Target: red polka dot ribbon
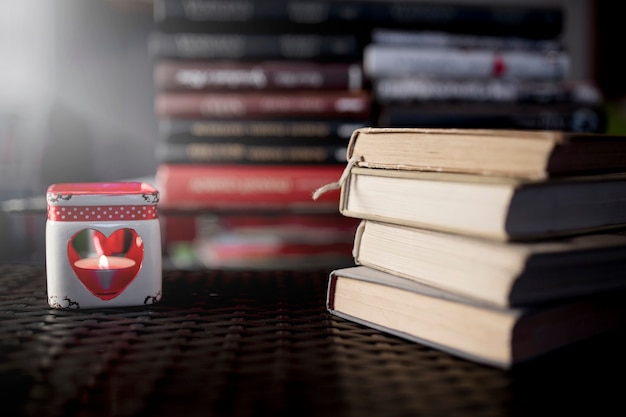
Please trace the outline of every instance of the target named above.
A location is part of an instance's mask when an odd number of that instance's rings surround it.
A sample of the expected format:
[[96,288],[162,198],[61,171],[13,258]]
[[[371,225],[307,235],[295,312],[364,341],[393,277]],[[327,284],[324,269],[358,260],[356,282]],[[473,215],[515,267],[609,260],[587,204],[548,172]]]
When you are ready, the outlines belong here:
[[123,221],[150,220],[158,218],[157,205],[125,205],[123,206],[48,206],[48,220],[61,222],[65,221],[70,222],[74,221],[78,222],[91,221]]

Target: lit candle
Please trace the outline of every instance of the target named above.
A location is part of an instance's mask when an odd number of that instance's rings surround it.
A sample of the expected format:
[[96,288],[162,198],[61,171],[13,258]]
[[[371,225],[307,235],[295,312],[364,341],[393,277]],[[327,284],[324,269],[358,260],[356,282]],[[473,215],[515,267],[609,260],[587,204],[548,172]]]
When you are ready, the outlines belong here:
[[117,273],[127,270],[135,266],[136,262],[129,258],[117,256],[108,256],[102,255],[98,258],[85,258],[78,260],[74,263],[75,267],[86,271],[97,280],[100,286],[104,290],[108,290],[112,287],[114,279]]
[[158,217],[159,191],[148,183],[123,181],[119,182],[89,182],[52,184],[47,188],[46,257],[46,280],[49,307],[63,309],[82,309],[129,306],[143,306],[157,302],[161,299],[162,285],[162,261],[160,221]]

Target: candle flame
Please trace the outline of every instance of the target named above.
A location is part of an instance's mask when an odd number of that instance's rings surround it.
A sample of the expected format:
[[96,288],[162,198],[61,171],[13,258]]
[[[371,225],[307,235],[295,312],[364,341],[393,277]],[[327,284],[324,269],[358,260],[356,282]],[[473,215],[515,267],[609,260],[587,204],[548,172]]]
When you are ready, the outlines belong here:
[[108,258],[104,255],[101,255],[99,258],[99,267],[102,268],[108,268],[109,266]]

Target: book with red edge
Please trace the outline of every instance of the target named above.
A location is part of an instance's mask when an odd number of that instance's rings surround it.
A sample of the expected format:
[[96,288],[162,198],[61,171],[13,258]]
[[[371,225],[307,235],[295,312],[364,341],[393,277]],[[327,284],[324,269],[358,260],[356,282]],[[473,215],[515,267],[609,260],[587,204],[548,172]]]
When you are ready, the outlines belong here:
[[344,168],[343,164],[323,165],[272,165],[246,166],[238,164],[223,165],[201,164],[161,164],[157,167],[155,181],[161,193],[160,208],[174,210],[214,209],[219,210],[295,210],[328,212],[338,210],[339,190],[326,193],[317,200],[312,199],[313,192],[325,184],[336,181],[342,174]]

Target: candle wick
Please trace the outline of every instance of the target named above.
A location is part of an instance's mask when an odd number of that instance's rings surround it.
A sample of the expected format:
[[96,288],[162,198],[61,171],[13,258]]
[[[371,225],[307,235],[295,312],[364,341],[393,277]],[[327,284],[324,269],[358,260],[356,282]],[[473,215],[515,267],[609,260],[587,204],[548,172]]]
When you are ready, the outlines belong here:
[[109,268],[109,264],[108,259],[105,255],[101,255],[99,258],[99,264],[100,268],[104,269],[108,269]]

